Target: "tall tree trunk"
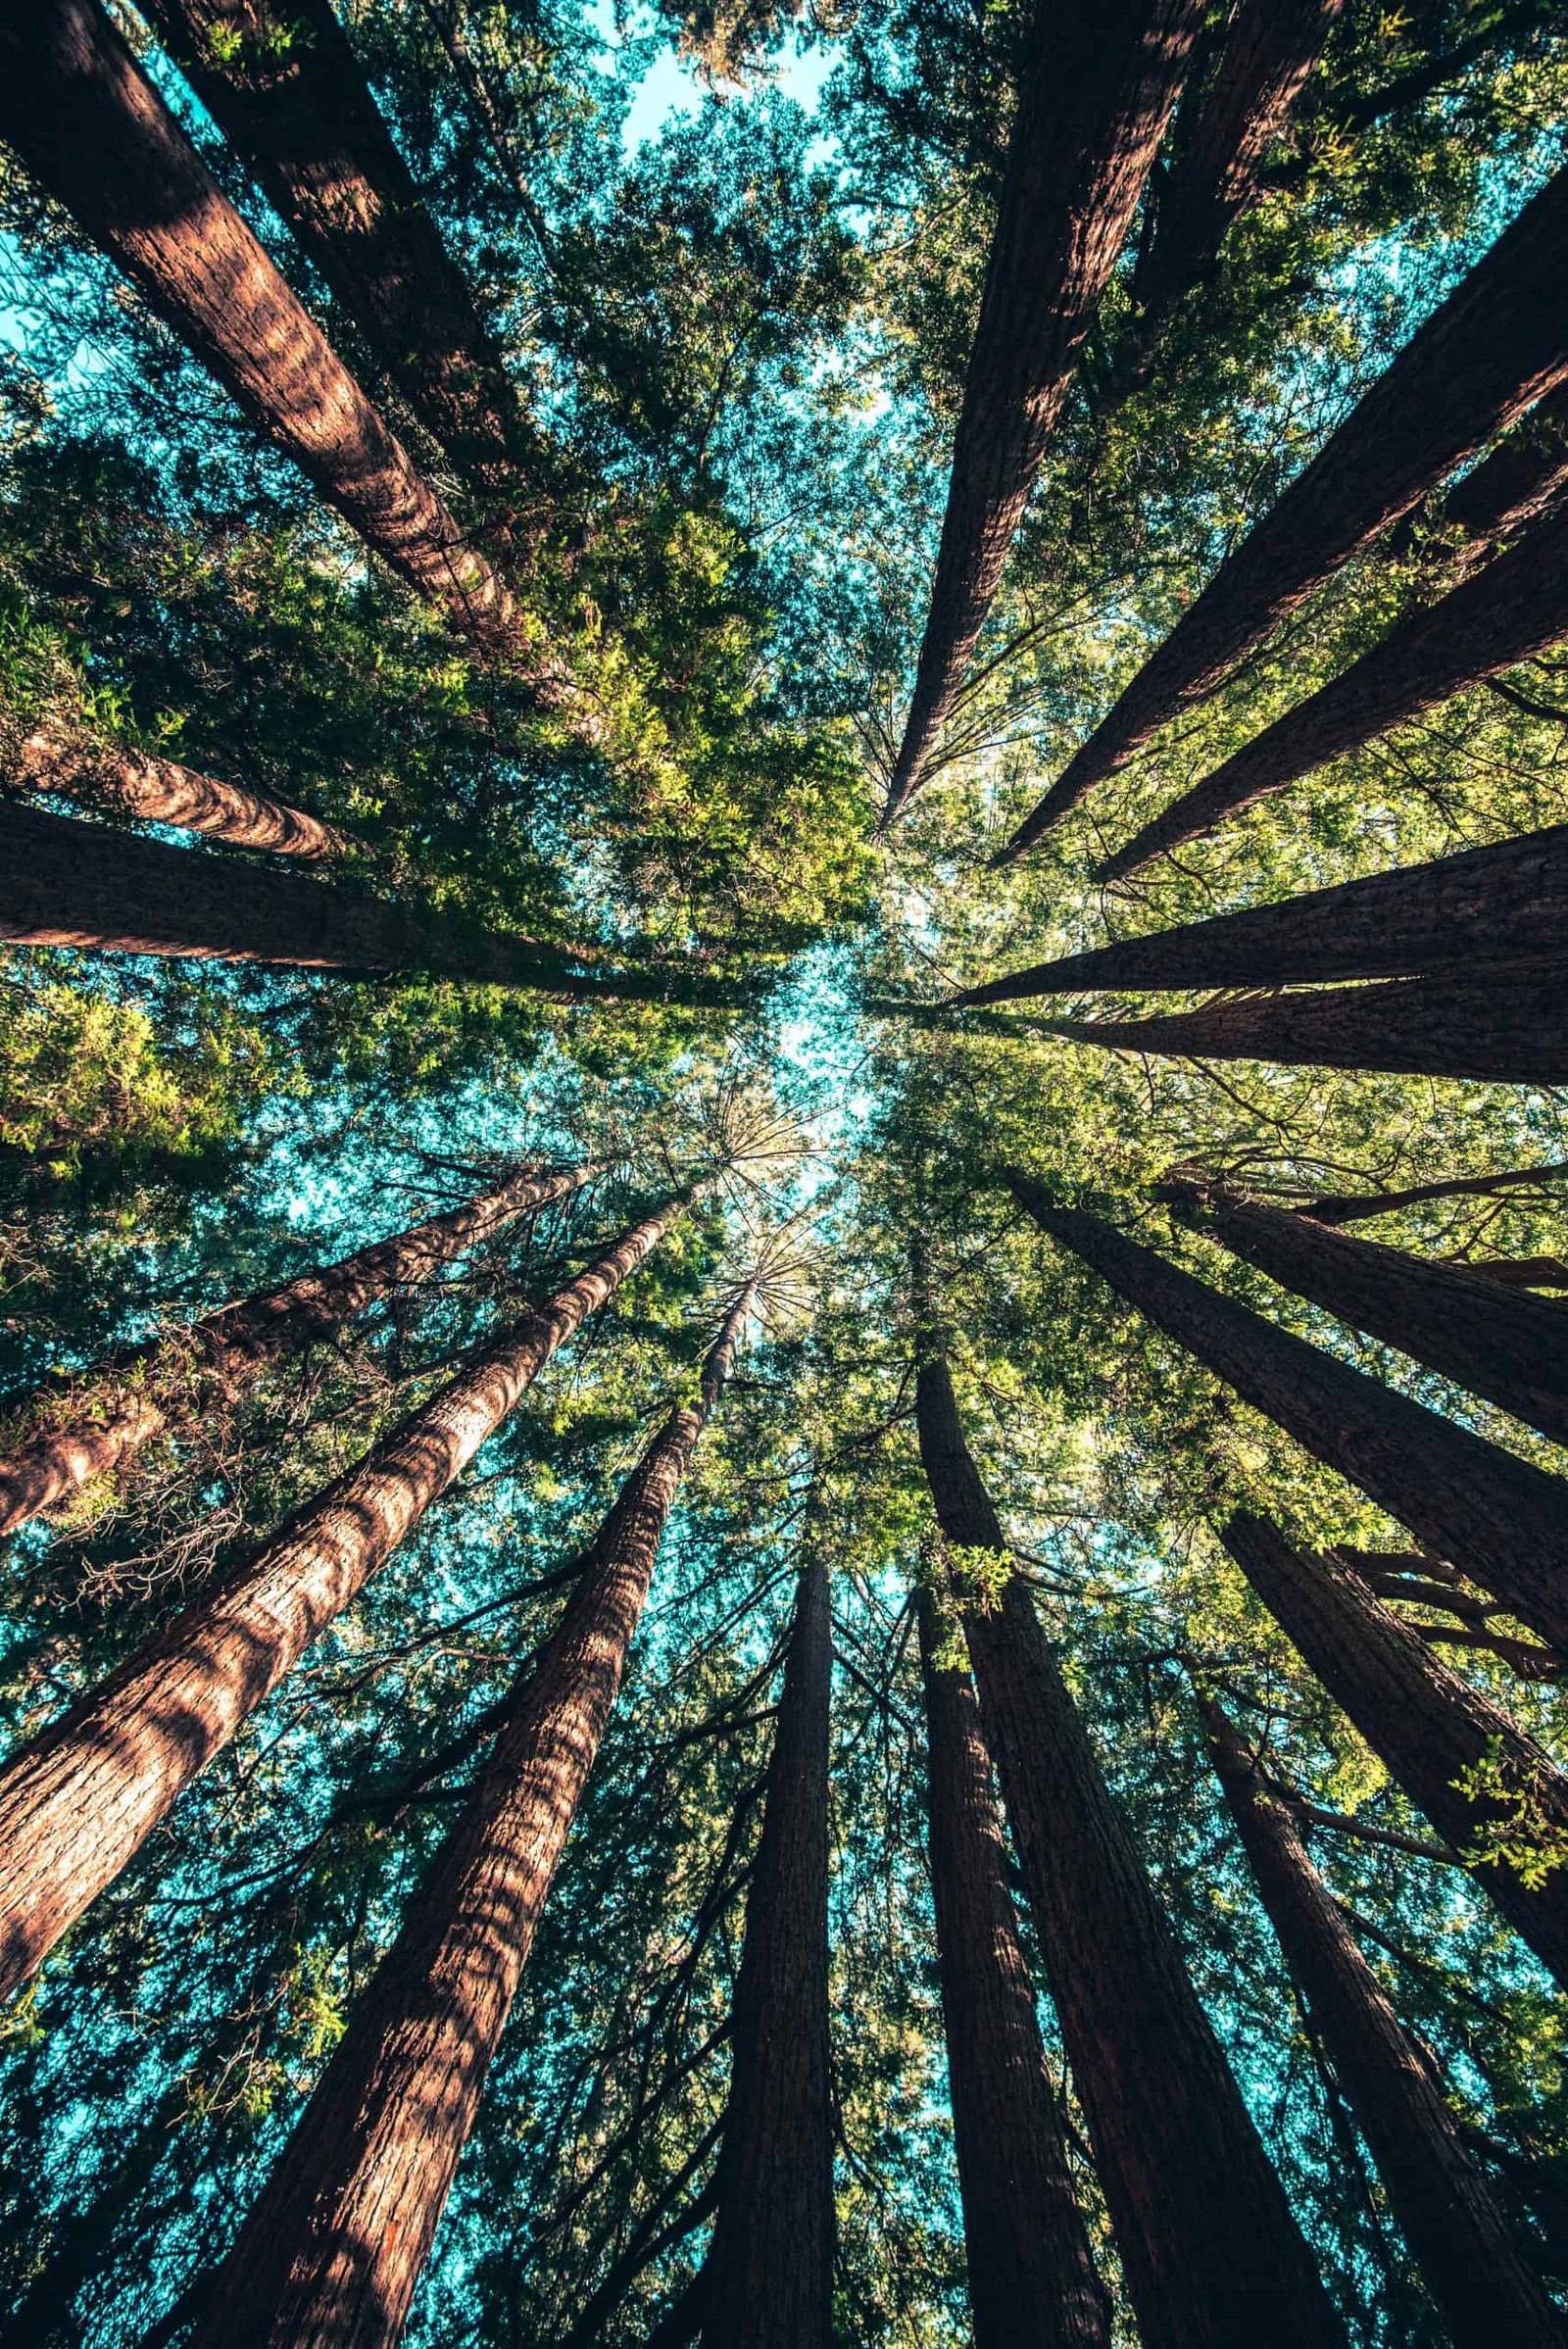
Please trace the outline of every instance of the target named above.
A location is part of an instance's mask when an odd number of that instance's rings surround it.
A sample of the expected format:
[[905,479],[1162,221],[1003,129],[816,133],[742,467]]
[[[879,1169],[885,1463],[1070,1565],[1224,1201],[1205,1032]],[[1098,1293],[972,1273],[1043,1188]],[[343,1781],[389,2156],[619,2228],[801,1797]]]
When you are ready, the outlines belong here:
[[182,1791],[361,1590],[504,1420],[553,1353],[648,1255],[688,1203],[683,1193],[630,1231],[599,1261],[485,1349],[473,1365],[403,1421],[354,1468],[297,1512],[249,1564],[148,1639],[103,1683],[12,1757],[0,1774],[0,1997],[30,1974],[64,1932],[127,1863]]
[[1559,385],[1514,427],[1473,471],[1450,489],[1440,510],[1440,520],[1464,530],[1468,542],[1455,559],[1466,568],[1489,554],[1496,539],[1534,523],[1568,487],[1568,385]]
[[1568,2340],[1568,2328],[1516,2244],[1491,2182],[1470,2153],[1426,2051],[1405,2033],[1377,1977],[1351,1935],[1341,1910],[1311,1863],[1287,1808],[1268,1787],[1234,1726],[1217,1702],[1199,1694],[1205,1740],[1268,1915],[1289,1967],[1304,1995],[1338,2081],[1364,2133],[1397,2220],[1442,2315],[1454,2349],[1540,2349]]
[[765,1792],[762,1828],[749,1891],[742,1962],[733,2000],[731,2086],[716,2174],[718,2211],[701,2284],[701,2336],[705,2349],[829,2349],[834,2235],[828,1979],[828,1856],[829,1717],[833,1648],[830,1586],[825,1566],[815,1558],[803,1568]]
[[[1245,2341],[1284,2349],[1340,2342],[1342,2331],[1239,2092],[1020,1579],[1012,1575],[998,1606],[965,1610],[965,1627],[988,1744],[997,1764],[1051,1987],[1145,2349],[1234,2349]],[[950,1544],[1007,1553],[1001,1523],[965,1444],[946,1360],[932,1349],[917,1369],[916,1415],[921,1453],[939,1525]]]
[[1096,879],[1114,880],[1397,725],[1443,703],[1462,689],[1549,647],[1568,633],[1568,504],[1548,514],[1483,569],[1462,580],[1436,604],[1415,609],[1346,671],[1279,718],[1138,832],[1134,839],[1096,868]]
[[485,643],[511,648],[517,632],[510,594],[386,425],[220,188],[97,0],[36,0],[36,5],[7,12],[0,32],[0,134],[277,447],[302,467],[321,495],[378,556],[459,626]]
[[1104,778],[1120,769],[1163,722],[1209,695],[1248,654],[1346,562],[1412,508],[1438,481],[1568,376],[1568,342],[1559,295],[1568,260],[1568,171],[1559,171],[1411,340],[1235,553],[1230,556],[1002,852],[998,863],[1018,856]]
[[1488,1196],[1527,1185],[1556,1182],[1568,1175],[1568,1160],[1554,1161],[1484,1175],[1450,1178],[1405,1188],[1348,1195],[1327,1195],[1302,1203],[1298,1210],[1318,1223],[1338,1225],[1374,1218],[1411,1205],[1457,1197]]
[[329,863],[350,853],[356,844],[337,828],[267,793],[220,780],[171,759],[82,741],[54,726],[34,730],[18,746],[16,774],[31,791],[55,794],[92,806],[105,804],[137,820],[200,832],[239,848],[269,851],[306,862]]
[[1041,1229],[1079,1255],[1122,1297],[1311,1453],[1361,1488],[1374,1501],[1568,1655],[1568,1485],[1256,1315],[1083,1210],[1060,1205],[1031,1177],[1014,1170],[1005,1177],[1015,1198]]
[[1568,1084],[1568,1038],[1561,1015],[1568,964],[1540,960],[1494,968],[1475,979],[1445,974],[1368,986],[1253,997],[1212,1003],[1189,1012],[1122,1020],[1054,1020],[1051,1032],[1099,1047],[1197,1058],[1256,1060],[1543,1086]]
[[1005,556],[1062,408],[1102,292],[1119,253],[1181,85],[1201,14],[1195,0],[1074,0],[1065,8],[1037,0],[954,454],[948,501],[913,697],[890,784],[884,823],[892,819],[918,783],[962,677],[1001,578]]
[[596,967],[610,960],[602,949],[552,944],[489,930],[458,917],[380,900],[310,875],[183,849],[0,800],[0,939],[20,944],[374,973],[408,970],[586,1001],[597,998],[731,1006],[740,999],[735,986],[675,963],[648,963],[631,971]]
[[[1568,1834],[1568,1782],[1500,1708],[1435,1658],[1415,1631],[1377,1598],[1361,1576],[1342,1556],[1300,1553],[1264,1518],[1239,1511],[1223,1531],[1225,1545],[1271,1615],[1406,1794],[1466,1860],[1501,1914],[1559,1982],[1568,1982],[1568,1868],[1558,1864],[1532,1889],[1505,1860],[1468,1861],[1501,1828],[1516,1844],[1561,1844]],[[1493,1791],[1465,1792],[1457,1782],[1479,1769]]]
[[618,1690],[667,1518],[698,1440],[731,1367],[752,1298],[749,1291],[736,1301],[706,1363],[699,1402],[673,1411],[631,1474],[588,1553],[571,1599],[536,1669],[519,1685],[484,1774],[347,2029],[219,2276],[194,2339],[203,2349],[382,2349],[400,2336],[557,1869]]
[[943,2012],[975,2349],[1104,2349],[1110,2315],[1074,2192],[1063,2126],[1046,2065],[1035,2001],[1010,1892],[991,1769],[969,1675],[942,1658],[943,1627],[931,1596],[923,1591],[917,1601],[927,1733],[931,1873]]
[[109,1474],[166,1425],[172,1395],[180,1389],[198,1392],[209,1382],[229,1398],[246,1391],[271,1362],[305,1349],[373,1303],[423,1281],[519,1215],[571,1193],[594,1171],[587,1167],[550,1172],[520,1170],[466,1203],[271,1290],[234,1302],[77,1372],[45,1383],[26,1395],[3,1398],[7,1409],[45,1423],[0,1451],[0,1536],[58,1503],[90,1479]]

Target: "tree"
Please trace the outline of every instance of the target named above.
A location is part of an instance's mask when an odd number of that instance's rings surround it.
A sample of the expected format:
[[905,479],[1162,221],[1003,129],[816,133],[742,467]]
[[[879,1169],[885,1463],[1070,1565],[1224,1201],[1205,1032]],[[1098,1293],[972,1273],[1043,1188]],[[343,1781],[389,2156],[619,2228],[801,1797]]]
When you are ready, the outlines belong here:
[[310,863],[333,863],[352,852],[354,844],[336,827],[270,795],[226,782],[168,759],[125,750],[98,751],[51,727],[31,733],[20,746],[18,773],[35,791],[82,801],[89,806],[102,802],[135,820],[201,832],[237,848],[268,851]]

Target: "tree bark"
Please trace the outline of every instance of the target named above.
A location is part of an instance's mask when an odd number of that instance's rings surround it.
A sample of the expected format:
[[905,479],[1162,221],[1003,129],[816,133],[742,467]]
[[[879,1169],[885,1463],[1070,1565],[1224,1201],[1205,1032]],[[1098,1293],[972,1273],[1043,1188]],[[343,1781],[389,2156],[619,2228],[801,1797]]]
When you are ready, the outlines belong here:
[[371,1304],[424,1280],[521,1214],[564,1196],[589,1178],[591,1167],[554,1172],[520,1171],[466,1203],[260,1295],[232,1303],[73,1374],[45,1383],[26,1395],[4,1398],[9,1412],[48,1413],[48,1424],[0,1452],[0,1536],[60,1502],[89,1479],[109,1474],[167,1424],[170,1395],[181,1388],[198,1393],[210,1382],[229,1398],[245,1391],[272,1361],[303,1350]]
[[[1263,2340],[1282,2349],[1341,2342],[1343,2333],[1200,2003],[1019,1577],[1011,1576],[999,1606],[964,1612],[987,1743],[996,1761],[1049,1981],[1145,2349],[1228,2349]],[[950,1544],[1008,1553],[1000,1521],[965,1444],[946,1360],[933,1349],[917,1368],[916,1427],[938,1524]]]
[[763,1822],[748,1897],[744,1949],[733,2002],[731,2085],[716,2177],[718,2198],[714,2229],[703,2273],[701,2336],[705,2349],[827,2349],[831,2337],[834,2221],[828,1982],[828,1866],[829,1717],[833,1649],[830,1587],[825,1565],[814,1559],[803,1568],[764,1800]]
[[1509,226],[1482,262],[1425,323],[1236,552],[1229,557],[1000,855],[998,863],[1011,861],[1134,755],[1161,724],[1210,694],[1249,653],[1341,565],[1415,506],[1432,486],[1568,376],[1568,342],[1559,296],[1568,258],[1568,171],[1560,171]]
[[[1271,1615],[1406,1794],[1465,1860],[1503,1917],[1560,1982],[1568,1979],[1568,1867],[1554,1866],[1534,1890],[1505,1862],[1468,1859],[1499,1826],[1511,1827],[1518,1840],[1568,1838],[1568,1782],[1500,1708],[1435,1658],[1415,1631],[1377,1599],[1363,1579],[1340,1556],[1299,1552],[1264,1518],[1239,1511],[1223,1531],[1225,1545]],[[1467,1793],[1455,1782],[1479,1767],[1494,1773],[1513,1800],[1494,1792]],[[1521,1803],[1528,1814],[1522,1831],[1516,1824]]]
[[1376,1975],[1350,1934],[1343,1913],[1311,1863],[1287,1807],[1270,1790],[1232,1723],[1217,1702],[1199,1694],[1206,1744],[1267,1913],[1290,1969],[1305,1998],[1336,2077],[1371,2150],[1396,2217],[1442,2315],[1454,2349],[1541,2349],[1568,2338],[1563,2320],[1520,2251],[1491,2183],[1468,2149],[1426,2051],[1405,2033]]
[[386,425],[207,170],[97,0],[36,0],[36,6],[8,12],[0,35],[0,131],[50,195],[59,200],[275,446],[301,466],[321,495],[377,555],[455,624],[485,644],[511,649],[517,631],[511,595]]
[[917,1599],[927,1735],[930,1861],[951,2096],[976,2349],[1103,2349],[1109,2338],[1109,2311],[1076,2200],[1062,2121],[1049,2075],[1016,1912],[1005,1880],[1005,1857],[989,1760],[970,1676],[941,1659],[942,1624],[929,1593]]
[[1467,542],[1454,559],[1465,568],[1486,557],[1497,539],[1538,521],[1568,487],[1568,385],[1560,385],[1542,400],[1466,477],[1449,490],[1441,507],[1439,520],[1465,532]]
[[1037,0],[954,454],[948,501],[914,691],[882,819],[888,823],[918,785],[1000,582],[1004,559],[1062,408],[1099,300],[1119,253],[1181,85],[1201,13],[1194,0],[1107,0],[1098,10],[1080,0],[1063,9]]
[[1041,1229],[1079,1255],[1130,1303],[1320,1460],[1351,1481],[1418,1538],[1537,1630],[1560,1653],[1568,1656],[1568,1485],[1256,1315],[1083,1210],[1059,1205],[1033,1178],[1011,1169],[1005,1179],[1015,1198]]
[[648,1255],[688,1203],[680,1194],[621,1238],[604,1257],[484,1350],[474,1364],[403,1421],[358,1464],[294,1515],[251,1562],[151,1638],[107,1679],[10,1759],[0,1775],[0,1997],[28,1977],[60,1936],[132,1857],[186,1786],[230,1739],[305,1650],[353,1599],[504,1420],[552,1355]]
[[35,730],[18,746],[16,775],[30,791],[54,794],[92,806],[107,804],[133,819],[203,833],[235,847],[268,851],[305,862],[330,863],[351,853],[356,844],[337,828],[270,795],[217,779],[171,759],[132,751],[93,746],[52,726]]
[[399,2339],[553,1881],[617,1694],[669,1513],[698,1441],[732,1365],[752,1298],[749,1291],[735,1303],[706,1363],[699,1401],[673,1411],[627,1480],[587,1555],[569,1605],[536,1668],[517,1688],[483,1776],[315,2089],[290,2141],[220,2272],[192,2349],[381,2349]]
[[1386,1190],[1363,1194],[1328,1195],[1302,1203],[1298,1210],[1316,1222],[1337,1225],[1378,1217],[1411,1204],[1469,1196],[1489,1196],[1528,1184],[1554,1182],[1568,1175],[1568,1160],[1549,1162],[1485,1175],[1451,1178],[1391,1191]]

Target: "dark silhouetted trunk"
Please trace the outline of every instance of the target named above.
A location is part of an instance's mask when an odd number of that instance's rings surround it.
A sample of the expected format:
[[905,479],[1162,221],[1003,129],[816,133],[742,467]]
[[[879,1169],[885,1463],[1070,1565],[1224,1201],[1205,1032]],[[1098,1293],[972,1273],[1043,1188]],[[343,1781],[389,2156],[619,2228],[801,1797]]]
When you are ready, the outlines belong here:
[[456,624],[485,642],[510,647],[515,637],[511,596],[378,415],[219,186],[97,0],[36,0],[36,6],[7,12],[0,35],[0,131],[42,184],[134,282],[154,309],[373,551]]
[[1431,1547],[1519,1615],[1568,1657],[1568,1485],[1260,1317],[1083,1210],[1059,1205],[1032,1177],[1009,1171],[1011,1192],[1040,1227],[1090,1264],[1116,1292],[1317,1458],[1344,1475]]
[[[1504,1860],[1474,1860],[1500,1828],[1514,1847],[1538,1838],[1548,1847],[1568,1837],[1568,1782],[1499,1707],[1437,1660],[1413,1629],[1379,1600],[1359,1574],[1340,1556],[1299,1552],[1267,1520],[1243,1511],[1224,1528],[1224,1542],[1257,1595],[1402,1789],[1470,1866],[1499,1911],[1560,1982],[1568,1980],[1568,1867],[1552,1866],[1533,1890]],[[1466,1792],[1457,1782],[1479,1770],[1488,1784]]]
[[1005,1873],[1005,1857],[987,1749],[968,1673],[942,1660],[943,1626],[930,1596],[917,1599],[927,1732],[931,1872],[945,2033],[976,2349],[1104,2349],[1110,2318],[1075,2195],[1062,2122],[1046,2066],[1035,2001]]
[[751,1301],[749,1292],[735,1305],[706,1364],[700,1401],[674,1411],[631,1474],[586,1557],[572,1597],[538,1665],[518,1687],[482,1777],[371,1983],[354,2007],[347,2030],[220,2275],[194,2340],[206,2349],[382,2349],[399,2338],[569,1832],[616,1697],[668,1515],[696,1444],[729,1372]]
[[762,1828],[748,1896],[744,1950],[733,2003],[731,2087],[717,2170],[718,2211],[701,2284],[703,2349],[829,2349],[834,2228],[828,1982],[828,1849],[829,1716],[833,1647],[830,1587],[825,1565],[814,1560],[803,1569],[767,1782]]
[[1496,540],[1534,522],[1568,487],[1568,384],[1549,393],[1442,502],[1440,520],[1462,529],[1469,540],[1456,559],[1467,567],[1488,554]]
[[1568,376],[1568,343],[1559,292],[1568,262],[1568,171],[1559,171],[1419,331],[1200,595],[1000,855],[999,863],[1018,856],[1108,775],[1118,770],[1161,724],[1213,691],[1247,654],[1343,563],[1412,508],[1443,477]]
[[956,440],[947,507],[912,701],[889,789],[886,822],[917,786],[998,588],[1007,551],[1060,413],[1102,292],[1119,254],[1180,87],[1201,13],[1193,0],[1073,0],[1066,9],[1039,0],[1022,73],[1000,208]]
[[1284,1803],[1270,1790],[1232,1723],[1215,1702],[1199,1696],[1208,1749],[1287,1964],[1303,1993],[1338,2082],[1362,2129],[1395,2213],[1457,2349],[1543,2349],[1568,2339],[1562,2318],[1523,2256],[1490,2181],[1468,2150],[1428,2053],[1405,2033],[1377,1977],[1349,1933],[1344,1914],[1315,1870]]
[[181,1390],[197,1394],[210,1382],[228,1399],[244,1392],[269,1364],[311,1346],[370,1305],[424,1280],[522,1213],[568,1194],[593,1171],[585,1168],[556,1172],[520,1171],[466,1204],[258,1296],[235,1302],[75,1373],[46,1383],[24,1397],[6,1397],[7,1409],[26,1412],[37,1427],[0,1452],[0,1535],[60,1502],[90,1479],[109,1474],[167,1424],[171,1398]]
[[1360,1194],[1324,1196],[1301,1204],[1299,1211],[1318,1223],[1338,1225],[1370,1219],[1412,1205],[1458,1197],[1485,1197],[1523,1186],[1557,1182],[1568,1176],[1568,1161],[1554,1161],[1492,1174],[1451,1178],[1404,1188]]
[[336,828],[269,794],[222,781],[165,758],[76,741],[59,729],[42,728],[29,735],[19,747],[16,776],[34,790],[114,808],[135,819],[203,833],[235,847],[268,851],[306,862],[328,863],[351,852],[355,844]]
[[[1263,2340],[1284,2349],[1340,2342],[1344,2336],[1200,2003],[1020,1578],[1012,1576],[998,1606],[964,1611],[986,1738],[998,1769],[1048,1977],[1145,2349],[1227,2349]],[[1002,1527],[964,1441],[946,1360],[933,1352],[918,1366],[916,1407],[921,1453],[939,1525],[950,1544],[1007,1553]]]
[[0,1775],[0,1997],[29,1975],[63,1933],[128,1862],[185,1786],[231,1738],[306,1649],[350,1602],[497,1429],[552,1355],[648,1255],[685,1207],[683,1194],[626,1234],[605,1257],[484,1349],[474,1364],[403,1421],[355,1467],[299,1510],[249,1563],[157,1633],[96,1688],[11,1758]]

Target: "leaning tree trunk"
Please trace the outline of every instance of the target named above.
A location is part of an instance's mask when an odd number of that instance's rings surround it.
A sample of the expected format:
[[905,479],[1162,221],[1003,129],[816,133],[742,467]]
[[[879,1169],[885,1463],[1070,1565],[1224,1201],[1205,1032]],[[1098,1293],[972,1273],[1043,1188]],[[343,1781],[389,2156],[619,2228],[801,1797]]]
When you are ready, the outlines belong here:
[[1568,339],[1559,292],[1568,261],[1568,171],[1559,171],[1404,348],[1309,465],[1219,570],[1123,692],[1112,710],[1001,853],[998,863],[1017,857],[1100,782],[1122,767],[1161,724],[1212,692],[1253,647],[1341,565],[1413,507],[1435,483],[1568,375]]
[[[988,1744],[996,1760],[1050,1984],[1145,2349],[1234,2349],[1245,2341],[1284,2349],[1340,2342],[1343,2333],[1200,2003],[1020,1578],[1011,1576],[999,1606],[966,1609],[965,1626]],[[932,1352],[917,1369],[916,1413],[921,1452],[939,1526],[950,1544],[1007,1553],[1001,1524],[964,1441],[946,1359]]]
[[1564,2321],[1515,2241],[1494,2190],[1467,2147],[1428,2053],[1405,2033],[1377,1977],[1348,1931],[1343,1912],[1314,1868],[1286,1806],[1269,1788],[1231,1721],[1217,1703],[1200,1693],[1199,1702],[1208,1750],[1288,1967],[1303,1993],[1339,2084],[1367,2140],[1393,2208],[1456,2349],[1543,2349],[1568,2341]]
[[735,1302],[705,1367],[699,1402],[674,1410],[630,1476],[587,1555],[571,1599],[537,1667],[518,1683],[484,1773],[348,2027],[214,2285],[194,2340],[203,2349],[384,2349],[400,2336],[572,1822],[614,1703],[667,1518],[695,1447],[731,1367],[751,1301],[749,1290]]
[[745,1940],[732,2010],[730,2094],[716,2173],[717,2218],[700,2284],[703,2349],[827,2349],[831,2337],[834,2225],[828,1979],[828,1855],[829,1716],[833,1647],[830,1587],[825,1565],[815,1559],[803,1568],[765,1794],[762,1828],[748,1896]]
[[1560,385],[1538,405],[1470,474],[1450,489],[1440,510],[1440,521],[1465,531],[1467,543],[1453,560],[1466,568],[1489,554],[1496,539],[1532,524],[1568,487],[1568,385]]
[[1013,1169],[1005,1178],[1016,1199],[1041,1229],[1079,1255],[1130,1303],[1315,1456],[1360,1487],[1373,1500],[1568,1655],[1568,1485],[1265,1320],[1083,1210],[1057,1204],[1037,1181]]
[[424,1280],[521,1214],[564,1197],[589,1178],[591,1167],[554,1172],[520,1171],[464,1205],[263,1294],[237,1301],[95,1364],[5,1400],[8,1411],[26,1413],[36,1428],[0,1452],[0,1536],[59,1503],[85,1482],[113,1473],[167,1424],[172,1395],[214,1385],[227,1400],[246,1391],[272,1361],[304,1350],[370,1305]]
[[1550,513],[1483,569],[1464,579],[1435,604],[1416,609],[1342,674],[1288,711],[1140,830],[1131,841],[1096,868],[1097,880],[1118,879],[1157,856],[1212,829],[1216,824],[1504,667],[1537,654],[1568,635],[1568,504]]
[[0,131],[50,195],[58,199],[272,442],[297,464],[368,547],[458,625],[485,643],[511,647],[516,634],[511,596],[363,392],[219,186],[97,0],[33,0],[33,5],[6,12],[0,29]]
[[1037,0],[954,454],[948,501],[912,701],[890,784],[884,822],[890,821],[918,784],[1000,583],[1004,559],[1061,411],[1102,292],[1119,253],[1180,88],[1201,13],[1195,0],[1072,0],[1067,9]]
[[[1499,1707],[1435,1658],[1415,1631],[1376,1597],[1363,1578],[1343,1557],[1300,1553],[1267,1519],[1240,1511],[1224,1529],[1223,1541],[1258,1597],[1402,1789],[1463,1857],[1501,1914],[1560,1982],[1568,1983],[1568,1869],[1558,1862],[1533,1889],[1507,1860],[1477,1857],[1501,1831],[1513,1846],[1539,1840],[1546,1851],[1568,1838],[1568,1781]],[[1475,1772],[1486,1782],[1465,1792],[1458,1781]]]
[[1522,1186],[1559,1181],[1568,1176],[1568,1160],[1544,1162],[1486,1175],[1450,1178],[1396,1190],[1348,1195],[1326,1195],[1302,1203],[1299,1211],[1319,1223],[1337,1225],[1371,1219],[1412,1205],[1455,1197],[1488,1196]]
[[1048,2071],[1031,1982],[1010,1890],[989,1759],[969,1674],[942,1656],[943,1625],[929,1593],[917,1599],[927,1735],[931,1875],[951,2097],[975,2349],[1102,2349],[1109,2336],[1109,2312],[1074,2191],[1063,2125]]
[[305,862],[329,863],[351,853],[356,844],[335,827],[269,794],[215,778],[168,759],[83,741],[55,726],[34,729],[16,749],[15,775],[31,790],[112,807],[134,819],[203,833],[235,847],[269,851]]
[[679,1195],[624,1236],[603,1258],[485,1349],[473,1365],[403,1421],[355,1467],[301,1509],[249,1564],[177,1617],[9,1761],[0,1775],[0,1997],[30,1974],[59,1937],[132,1857],[186,1786],[227,1742],[319,1634],[353,1599],[503,1421],[552,1355],[645,1258],[682,1212],[689,1195]]

